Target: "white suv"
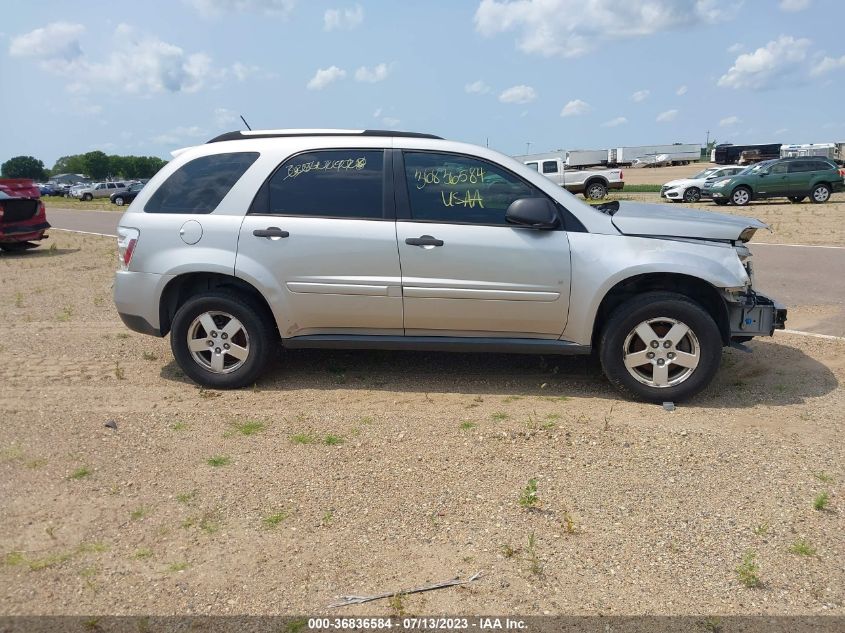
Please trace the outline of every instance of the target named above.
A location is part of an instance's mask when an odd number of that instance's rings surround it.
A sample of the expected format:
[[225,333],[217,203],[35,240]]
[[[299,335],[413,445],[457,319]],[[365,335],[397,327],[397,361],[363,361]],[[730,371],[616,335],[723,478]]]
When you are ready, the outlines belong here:
[[141,191],[121,219],[114,299],[123,322],[133,330],[158,336],[170,335],[174,357],[185,373],[200,384],[224,389],[252,384],[262,372],[280,340],[283,348],[363,348],[580,354],[598,350],[606,375],[618,389],[648,401],[681,400],[705,388],[717,371],[723,346],[782,329],[787,311],[753,289],[747,240],[765,224],[750,218],[624,202],[590,207],[522,163],[489,149],[422,134],[377,131],[283,130],[226,133],[200,146],[181,150]]

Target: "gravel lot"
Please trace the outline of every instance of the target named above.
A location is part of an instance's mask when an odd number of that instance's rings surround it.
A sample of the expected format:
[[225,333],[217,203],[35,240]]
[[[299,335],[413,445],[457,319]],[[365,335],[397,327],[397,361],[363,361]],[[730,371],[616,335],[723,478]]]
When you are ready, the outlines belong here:
[[[753,355],[727,349],[719,377],[708,391],[675,411],[619,400],[590,359],[517,356],[304,351],[288,353],[252,391],[220,392],[201,390],[180,376],[166,341],[129,333],[119,321],[109,298],[116,253],[111,239],[56,233],[44,246],[23,255],[0,254],[0,309],[8,330],[0,345],[0,497],[0,613],[12,614],[320,613],[339,594],[374,593],[484,572],[473,585],[333,610],[335,614],[519,613],[524,614],[844,614],[843,521],[845,342],[780,334],[751,344]],[[820,239],[824,231],[843,241],[842,222],[810,222],[791,204],[782,224]],[[521,507],[520,498],[530,479],[536,479],[535,508]],[[745,567],[748,588],[736,570],[749,554],[756,563]],[[826,205],[809,212],[841,213],[841,205]],[[761,217],[778,212],[774,205],[759,208]]]

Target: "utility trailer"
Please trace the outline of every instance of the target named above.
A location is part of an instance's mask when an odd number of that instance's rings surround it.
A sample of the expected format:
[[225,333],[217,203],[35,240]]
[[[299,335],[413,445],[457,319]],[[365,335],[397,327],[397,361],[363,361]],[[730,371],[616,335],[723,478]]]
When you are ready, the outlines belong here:
[[608,161],[608,149],[592,150],[578,150],[569,150],[565,152],[565,164],[567,168],[588,167],[593,166],[606,165]]
[[721,165],[738,164],[743,152],[750,152],[755,151],[759,152],[756,159],[759,161],[780,158],[781,144],[777,143],[772,144],[748,144],[744,145],[724,144],[716,145],[712,153],[711,162]]
[[700,144],[679,144],[637,146],[612,148],[608,150],[607,162],[608,166],[632,165],[637,161],[638,163],[653,162],[654,157],[666,154],[666,159],[660,163],[676,165],[700,161],[701,155]]

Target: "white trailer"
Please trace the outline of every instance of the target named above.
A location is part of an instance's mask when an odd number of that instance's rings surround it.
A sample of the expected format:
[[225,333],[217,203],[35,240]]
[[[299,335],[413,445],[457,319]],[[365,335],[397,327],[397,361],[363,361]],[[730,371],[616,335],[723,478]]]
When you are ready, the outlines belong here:
[[780,157],[794,157],[813,156],[829,158],[836,158],[838,153],[838,148],[836,143],[819,143],[815,144],[796,144],[782,145],[780,151]]
[[671,164],[686,164],[700,160],[701,152],[699,144],[673,144],[669,145],[659,145],[620,147],[608,149],[607,165],[632,165],[636,159],[642,161],[648,158],[666,154]]
[[603,165],[607,164],[608,156],[608,149],[601,149],[599,150],[570,150],[565,152],[565,165],[569,168]]

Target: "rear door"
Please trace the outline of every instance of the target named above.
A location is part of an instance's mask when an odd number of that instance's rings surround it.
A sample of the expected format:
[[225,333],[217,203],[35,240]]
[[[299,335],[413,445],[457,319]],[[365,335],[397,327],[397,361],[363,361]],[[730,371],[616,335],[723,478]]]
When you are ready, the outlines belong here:
[[782,195],[797,196],[804,196],[809,194],[810,190],[810,184],[813,174],[815,161],[807,160],[795,160],[788,163],[788,170],[786,182]]
[[235,274],[258,284],[276,314],[282,337],[321,334],[402,334],[403,320],[399,258],[397,250],[392,187],[389,153],[382,149],[361,149],[345,148],[303,152],[286,159],[261,187],[241,226]]
[[405,151],[396,157],[397,235],[402,271],[405,334],[411,336],[503,336],[558,339],[564,328],[568,312],[570,279],[569,238],[564,230],[538,230],[510,225],[505,222],[505,212],[510,203],[519,198],[545,195],[511,172],[495,164],[466,155],[421,151]]

